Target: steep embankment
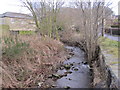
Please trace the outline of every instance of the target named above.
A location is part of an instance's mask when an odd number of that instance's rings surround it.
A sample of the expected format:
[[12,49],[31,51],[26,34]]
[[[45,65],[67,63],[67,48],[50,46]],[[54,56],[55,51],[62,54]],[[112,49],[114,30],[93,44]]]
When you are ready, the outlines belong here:
[[[49,74],[53,73],[57,66],[66,59],[67,55],[66,51],[65,53],[64,45],[60,42],[56,40],[51,39],[47,37],[33,36],[23,36],[25,35],[19,36],[18,34],[18,36],[14,38],[14,37],[3,38],[2,45],[3,43],[3,50],[2,57],[2,61],[0,61],[2,68],[2,86],[5,88],[11,87],[12,88],[16,87],[19,88],[33,87],[37,87],[41,84],[39,83],[44,83],[46,78]],[[47,87],[46,85],[45,87]]]

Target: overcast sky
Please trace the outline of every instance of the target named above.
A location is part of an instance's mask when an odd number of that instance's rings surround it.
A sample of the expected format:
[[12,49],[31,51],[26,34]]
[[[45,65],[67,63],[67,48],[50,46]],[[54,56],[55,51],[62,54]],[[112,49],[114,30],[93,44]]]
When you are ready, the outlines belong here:
[[[21,4],[20,0],[0,0],[1,1],[0,4],[0,14],[7,12],[12,12],[25,13],[29,13],[29,11],[23,7],[20,6]],[[109,1],[113,3],[111,6],[112,7],[114,8],[112,9],[117,16],[118,12],[118,3],[120,0],[106,0],[104,1]],[[64,0],[67,1],[69,0]]]

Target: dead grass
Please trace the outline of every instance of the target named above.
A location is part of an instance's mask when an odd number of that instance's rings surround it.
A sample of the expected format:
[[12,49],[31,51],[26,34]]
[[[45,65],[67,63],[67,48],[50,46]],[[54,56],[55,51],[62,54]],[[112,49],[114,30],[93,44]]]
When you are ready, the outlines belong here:
[[65,60],[66,56],[66,54],[64,50],[63,45],[62,43],[56,40],[51,39],[47,37],[42,38],[34,35],[32,36],[27,36],[21,35],[23,36],[19,36],[20,39],[28,43],[29,43],[29,47],[30,49],[23,52],[21,57],[17,58],[18,59],[14,58],[14,59],[9,61],[9,59],[3,55],[2,60],[3,61],[0,61],[2,68],[2,86],[6,88],[10,88],[8,87],[15,88],[13,87],[22,88],[31,87],[35,87],[37,86],[39,82],[44,82],[47,75],[51,74],[57,66],[57,65]]

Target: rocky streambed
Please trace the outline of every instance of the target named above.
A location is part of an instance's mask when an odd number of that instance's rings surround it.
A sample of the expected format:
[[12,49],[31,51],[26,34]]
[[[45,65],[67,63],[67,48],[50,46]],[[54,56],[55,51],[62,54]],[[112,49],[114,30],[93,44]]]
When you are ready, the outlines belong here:
[[72,56],[69,58],[67,59],[69,60],[64,61],[60,68],[59,68],[55,74],[49,75],[48,79],[49,78],[51,79],[55,82],[53,83],[52,83],[51,87],[56,88],[69,88],[67,89],[72,88],[89,88],[93,85],[91,85],[92,81],[92,74],[90,70],[90,68],[86,60],[84,50],[83,52],[80,48],[76,47],[66,46],[65,48],[70,52],[68,53]]

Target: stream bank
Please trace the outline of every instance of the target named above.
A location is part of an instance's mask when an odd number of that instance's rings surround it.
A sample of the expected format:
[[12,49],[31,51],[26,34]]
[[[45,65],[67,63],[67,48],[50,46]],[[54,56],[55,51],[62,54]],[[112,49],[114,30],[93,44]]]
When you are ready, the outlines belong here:
[[[112,71],[109,66],[107,66],[105,62],[105,58],[100,48],[98,50],[96,54],[96,56],[97,56],[93,62],[92,67],[93,68],[89,67],[89,66],[87,62],[85,56],[87,55],[84,52],[84,48],[81,46],[79,42],[68,42],[64,41],[64,44],[70,46],[64,47],[69,51],[70,57],[69,56],[68,60],[64,61],[61,66],[57,69],[56,73],[53,74],[49,76],[49,78],[52,82],[51,84],[51,88],[68,88],[66,89],[75,88],[110,88],[112,90],[119,90],[120,86],[118,78],[116,78],[116,77]],[[74,66],[74,70],[73,68]]]
[[117,78],[117,77],[110,67],[110,66],[107,65],[105,61],[106,61],[106,59],[102,51],[101,52],[101,48],[98,54],[98,57],[94,63],[91,65],[95,68],[93,68],[94,74],[94,79],[93,77],[94,81],[93,79],[94,87],[97,88],[110,88],[110,90],[120,90],[120,78]]
[[[98,45],[98,50],[96,52],[96,56],[95,61],[94,59],[91,70],[92,75],[91,73],[92,79],[91,77],[92,81],[92,87],[95,88],[110,88],[112,90],[120,90],[120,78],[117,78],[113,71],[112,70],[106,63],[105,61],[106,61],[105,57],[102,51],[101,50],[101,49]],[[79,41],[70,42],[70,41],[63,40],[61,41],[67,45],[74,46],[78,47],[84,51],[84,49],[80,43]]]

